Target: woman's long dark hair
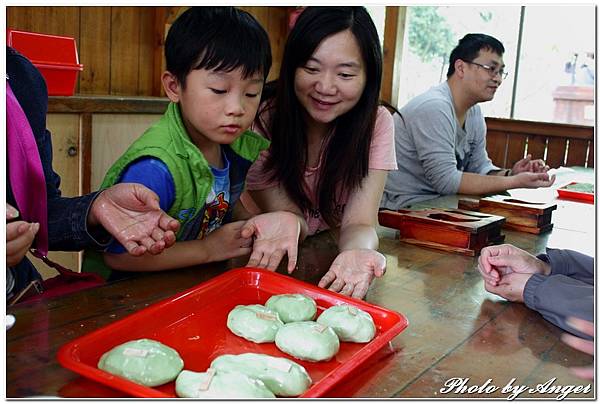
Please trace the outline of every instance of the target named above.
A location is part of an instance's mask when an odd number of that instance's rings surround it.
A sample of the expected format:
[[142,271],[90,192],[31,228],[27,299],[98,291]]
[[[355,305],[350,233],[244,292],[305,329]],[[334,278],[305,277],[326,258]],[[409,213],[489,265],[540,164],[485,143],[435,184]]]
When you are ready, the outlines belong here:
[[277,180],[283,185],[289,196],[306,213],[311,205],[305,186],[304,174],[307,167],[308,155],[306,124],[303,114],[303,107],[299,102],[294,89],[295,71],[304,65],[324,39],[342,31],[350,30],[358,43],[365,66],[366,82],[364,90],[357,104],[349,111],[334,120],[334,127],[326,144],[316,191],[318,208],[323,219],[332,227],[339,225],[342,213],[337,205],[340,197],[360,187],[362,180],[368,175],[370,147],[376,118],[382,75],[382,53],[375,25],[364,7],[307,7],[298,18],[287,39],[279,77],[275,86],[273,98],[269,99],[273,83],[265,89],[263,96],[265,100],[258,116],[258,126],[270,133],[272,140],[269,157],[264,167],[271,176],[271,180]]

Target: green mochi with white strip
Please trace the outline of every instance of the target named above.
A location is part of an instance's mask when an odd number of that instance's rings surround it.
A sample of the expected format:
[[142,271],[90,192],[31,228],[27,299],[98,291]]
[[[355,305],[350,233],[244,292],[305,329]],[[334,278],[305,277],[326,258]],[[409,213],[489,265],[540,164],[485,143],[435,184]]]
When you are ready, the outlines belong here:
[[282,397],[294,397],[303,394],[313,382],[304,367],[288,359],[284,358],[274,357],[269,355],[250,353],[237,355],[223,355],[218,357],[211,363],[210,367],[218,370],[229,371],[237,371],[258,379],[264,382],[267,388],[272,391],[275,395]]
[[110,373],[127,379],[140,384],[151,387],[158,386],[174,380],[183,369],[184,363],[177,351],[157,341],[149,339],[139,339],[124,343],[113,348],[109,351],[103,354],[98,363],[98,368]]
[[341,341],[348,342],[366,343],[372,340],[375,335],[376,330],[374,322],[370,314],[353,306],[346,304],[341,305],[332,306],[321,313],[317,320],[317,323],[331,327],[338,336]]
[[238,398],[242,399],[259,398],[275,398],[274,394],[268,389],[262,381],[239,372],[230,372],[212,369],[216,372],[212,375],[208,372],[196,372],[185,370],[180,373],[175,382],[175,389],[177,397],[186,398]]
[[227,326],[234,334],[253,342],[258,343],[273,342],[276,334],[280,327],[284,324],[277,313],[259,304],[253,305],[237,305],[228,315],[227,322]]
[[299,294],[282,294],[271,296],[265,304],[266,307],[277,312],[284,323],[313,320],[317,311],[317,306],[315,301],[311,298],[305,295]]
[[276,346],[282,351],[298,359],[314,362],[330,360],[339,350],[340,345],[338,337],[331,327],[324,326],[313,321],[305,321],[285,324],[278,332],[275,339]]

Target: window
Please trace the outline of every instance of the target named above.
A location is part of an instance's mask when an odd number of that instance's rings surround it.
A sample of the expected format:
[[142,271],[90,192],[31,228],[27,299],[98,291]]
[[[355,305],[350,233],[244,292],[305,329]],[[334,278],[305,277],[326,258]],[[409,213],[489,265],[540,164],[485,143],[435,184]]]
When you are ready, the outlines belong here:
[[[593,125],[594,119],[593,93],[594,85],[595,15],[594,6],[549,6],[420,6],[408,7],[401,68],[398,107],[402,107],[409,100],[446,79],[447,65],[450,52],[464,35],[470,32],[483,32],[498,38],[505,47],[504,61],[509,74],[492,101],[480,104],[485,116]],[[520,55],[517,55],[522,10],[524,12]],[[517,73],[517,56],[519,69]]]

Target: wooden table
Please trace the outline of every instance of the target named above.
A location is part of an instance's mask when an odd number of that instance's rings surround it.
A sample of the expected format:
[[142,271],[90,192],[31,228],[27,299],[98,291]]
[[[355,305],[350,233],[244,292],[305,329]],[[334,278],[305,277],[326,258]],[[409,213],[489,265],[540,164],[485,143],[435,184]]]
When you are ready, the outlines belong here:
[[[387,256],[387,273],[383,278],[375,280],[367,296],[367,301],[403,313],[410,321],[409,327],[360,369],[360,373],[347,378],[329,395],[333,397],[508,397],[500,390],[514,378],[513,385],[526,385],[532,388],[549,381],[552,386],[576,385],[587,386],[588,382],[570,375],[568,367],[591,365],[592,358],[567,346],[560,341],[561,330],[546,321],[537,313],[520,304],[513,304],[485,291],[477,267],[477,258],[436,251],[398,242],[394,230],[380,228],[380,251]],[[6,392],[8,397],[45,396],[78,397],[122,397],[122,393],[83,378],[61,367],[54,358],[59,347],[71,340],[215,276],[233,267],[243,266],[244,260],[238,260],[169,272],[149,274],[41,303],[16,305],[6,311],[16,316],[16,325],[7,332],[7,361]],[[543,252],[546,246],[576,249],[594,255],[594,205],[558,200],[559,205],[553,220],[555,224],[552,232],[539,236],[505,230],[506,241],[533,253]],[[335,241],[329,232],[307,239],[301,248],[299,266],[292,276],[316,284],[336,255]],[[468,378],[467,386],[495,386],[500,388],[490,394],[453,391],[442,395],[441,390],[450,378]],[[430,201],[419,206],[456,207],[459,195]],[[530,393],[526,391],[518,397],[543,397],[553,400],[558,394]],[[568,397],[594,397],[595,388],[592,383],[589,393],[572,394]]]

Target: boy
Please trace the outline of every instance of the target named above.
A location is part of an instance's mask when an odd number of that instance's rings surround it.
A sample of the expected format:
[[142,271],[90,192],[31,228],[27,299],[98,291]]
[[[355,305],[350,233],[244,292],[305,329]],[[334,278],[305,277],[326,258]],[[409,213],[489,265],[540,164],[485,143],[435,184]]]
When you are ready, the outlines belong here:
[[[104,262],[113,269],[131,271],[154,271],[172,269],[227,259],[251,253],[252,235],[245,231],[245,238],[241,235],[245,221],[232,221],[235,207],[237,217],[241,204],[235,205],[244,187],[246,172],[262,150],[268,148],[268,141],[257,134],[247,130],[255,117],[264,83],[271,65],[271,56],[269,40],[266,32],[250,14],[232,7],[192,7],[178,17],[170,29],[165,43],[166,69],[161,78],[166,94],[171,102],[161,120],[151,127],[115,162],[106,175],[102,187],[106,187],[119,182],[132,182],[144,184],[159,195],[161,208],[179,221],[181,225],[175,245],[166,253],[156,256],[127,257],[121,245],[114,243],[104,253]],[[89,259],[85,270],[99,271],[91,266]],[[110,274],[103,270],[105,276]]]

